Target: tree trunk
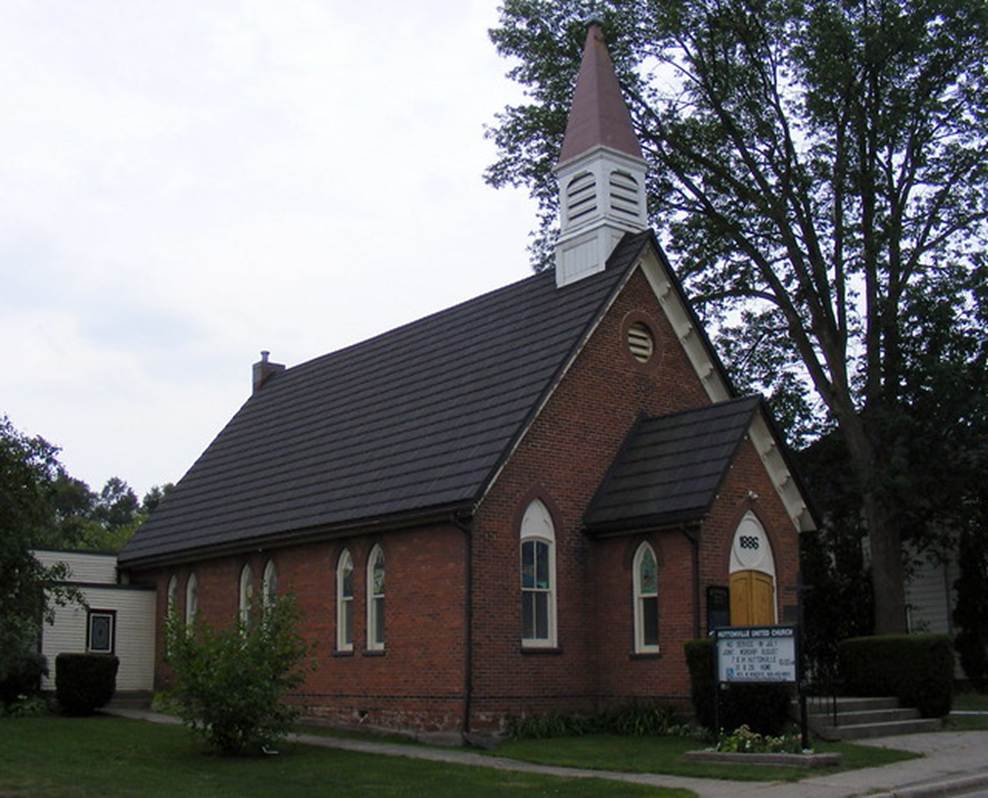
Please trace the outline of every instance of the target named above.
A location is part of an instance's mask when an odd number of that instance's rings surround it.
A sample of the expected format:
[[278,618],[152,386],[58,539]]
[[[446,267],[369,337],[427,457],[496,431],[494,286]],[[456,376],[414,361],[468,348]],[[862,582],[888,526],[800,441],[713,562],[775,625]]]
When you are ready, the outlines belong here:
[[868,530],[874,603],[874,633],[879,634],[903,633],[907,631],[906,624],[904,573],[900,530],[890,513],[873,489],[863,492],[863,506]]
[[880,464],[873,439],[869,434],[864,420],[848,400],[833,406],[848,451],[850,464],[861,493],[865,522],[868,531],[874,605],[874,630],[876,634],[906,633],[905,591],[901,536],[893,507],[888,506],[888,499],[878,487]]

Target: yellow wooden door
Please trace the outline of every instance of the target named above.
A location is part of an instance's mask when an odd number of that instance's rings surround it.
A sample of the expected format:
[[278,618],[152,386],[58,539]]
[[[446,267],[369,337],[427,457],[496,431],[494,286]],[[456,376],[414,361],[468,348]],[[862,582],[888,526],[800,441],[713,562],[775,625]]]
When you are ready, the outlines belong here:
[[753,626],[774,624],[774,590],[772,577],[761,572],[746,570],[733,573],[730,578],[730,621],[732,626]]

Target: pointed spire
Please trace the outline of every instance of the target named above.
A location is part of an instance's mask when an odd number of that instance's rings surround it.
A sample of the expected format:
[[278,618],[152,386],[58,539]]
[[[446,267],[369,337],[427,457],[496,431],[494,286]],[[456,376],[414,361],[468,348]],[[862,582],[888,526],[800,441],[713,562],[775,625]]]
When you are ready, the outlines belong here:
[[589,26],[559,162],[561,164],[597,146],[604,146],[642,160],[642,152],[607,49],[603,31],[598,21],[592,21]]

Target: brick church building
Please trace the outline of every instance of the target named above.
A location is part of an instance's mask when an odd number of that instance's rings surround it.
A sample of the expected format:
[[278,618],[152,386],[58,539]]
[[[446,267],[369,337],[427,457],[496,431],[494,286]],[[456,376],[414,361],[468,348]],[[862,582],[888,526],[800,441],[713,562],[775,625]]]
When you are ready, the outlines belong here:
[[311,714],[342,723],[446,733],[495,731],[510,714],[591,711],[637,698],[684,699],[690,689],[682,642],[705,634],[713,624],[795,621],[798,533],[815,525],[808,502],[763,400],[737,395],[646,220],[645,164],[598,25],[590,26],[557,173],[562,216],[555,268],[357,344],[288,369],[263,357],[254,365],[252,394],[122,552],[118,562],[132,582],[156,587],[156,682],[167,683],[163,636],[168,612],[227,626],[274,594],[292,592],[303,614],[303,634],[315,647],[317,666],[294,699]]

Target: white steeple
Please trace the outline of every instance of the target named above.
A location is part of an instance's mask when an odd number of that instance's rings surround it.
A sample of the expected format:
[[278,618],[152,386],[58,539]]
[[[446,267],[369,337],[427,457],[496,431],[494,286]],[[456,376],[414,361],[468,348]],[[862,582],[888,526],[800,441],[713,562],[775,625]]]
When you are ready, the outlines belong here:
[[555,252],[556,284],[561,287],[603,270],[612,251],[625,232],[638,232],[647,228],[645,189],[646,164],[618,83],[599,23],[593,22],[589,27],[559,162],[555,168],[559,188],[561,230]]

